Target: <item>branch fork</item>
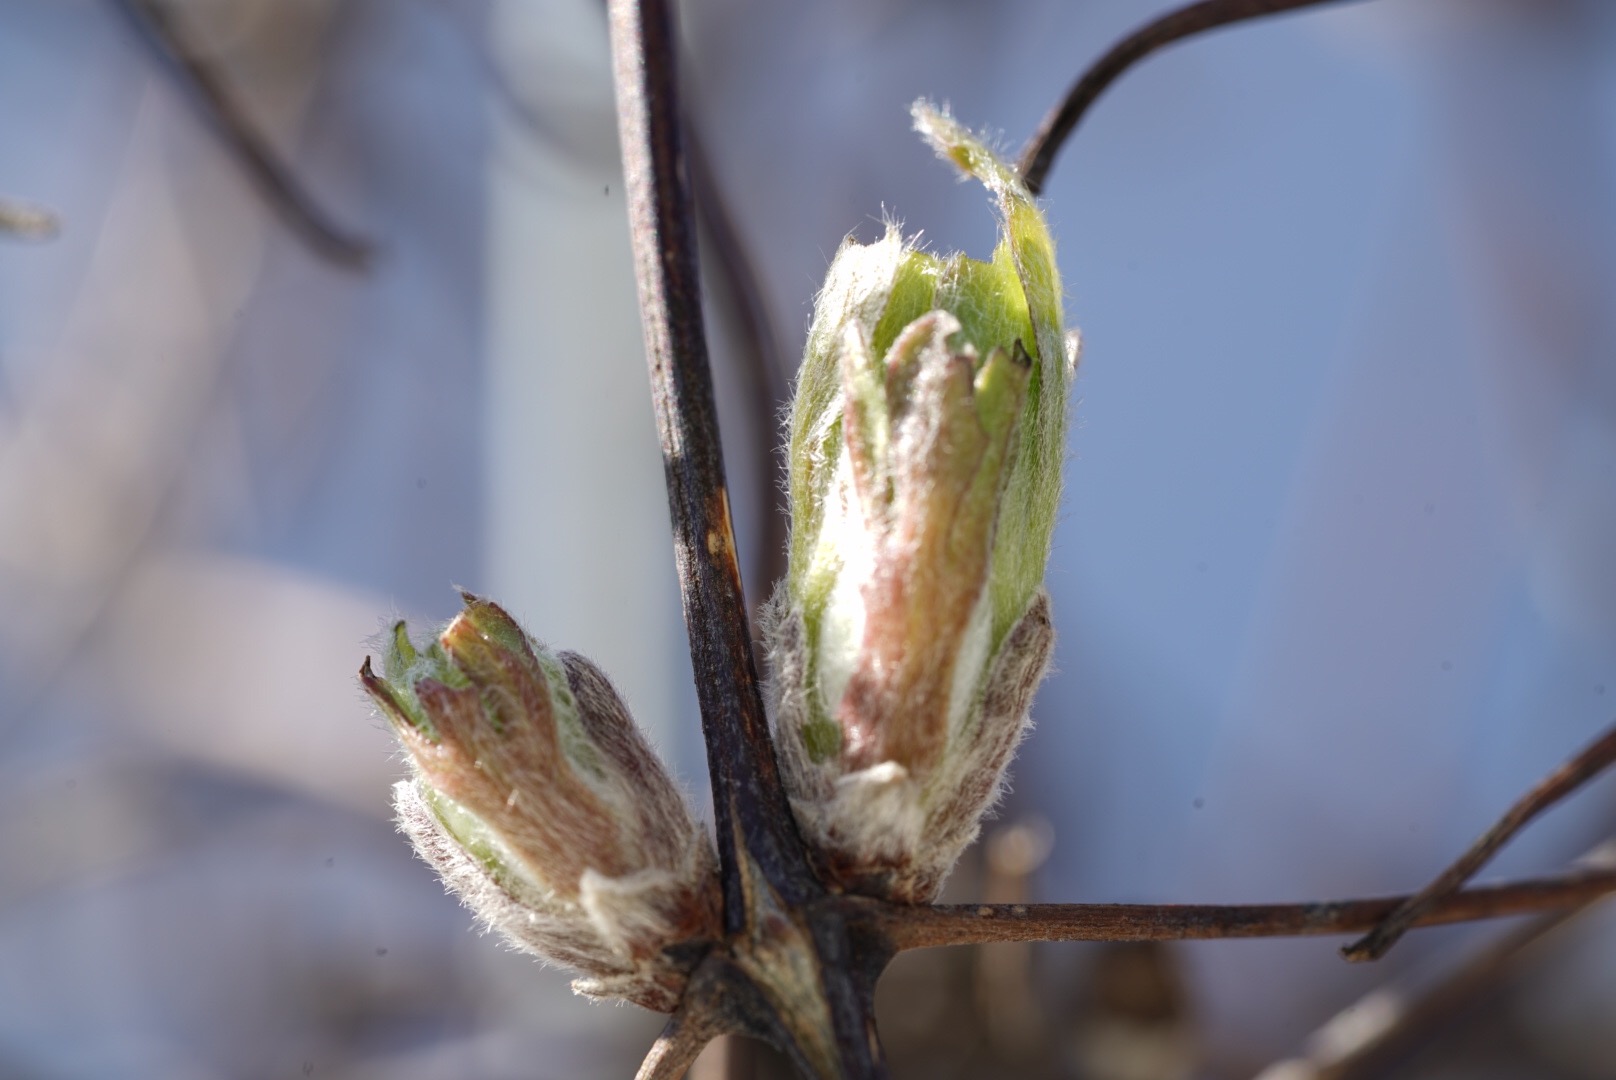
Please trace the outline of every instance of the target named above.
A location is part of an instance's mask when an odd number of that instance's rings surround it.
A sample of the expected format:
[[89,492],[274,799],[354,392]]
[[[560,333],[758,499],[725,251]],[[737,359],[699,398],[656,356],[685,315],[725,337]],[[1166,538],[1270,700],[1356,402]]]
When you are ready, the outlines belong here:
[[360,678],[399,732],[416,774],[399,792],[402,821],[422,853],[481,916],[518,942],[583,972],[578,989],[673,1013],[638,1074],[641,1080],[680,1077],[712,1037],[738,1033],[775,1044],[806,1077],[877,1080],[888,1075],[873,1015],[874,986],[891,957],[907,949],[996,942],[1169,940],[1363,933],[1348,957],[1375,958],[1411,927],[1535,912],[1572,911],[1616,890],[1616,871],[1603,866],[1556,877],[1464,889],[1475,872],[1526,823],[1616,760],[1615,728],[1534,789],[1451,868],[1415,896],[1273,905],[929,904],[996,793],[1049,657],[1053,630],[1042,584],[1059,495],[1067,393],[1077,360],[1076,340],[1063,334],[1053,242],[1032,194],[1083,109],[1126,67],[1158,45],[1225,23],[1318,0],[1205,0],[1158,20],[1112,50],[1076,87],[1015,171],[944,112],[917,105],[916,125],[943,157],[982,180],[996,198],[1004,238],[990,263],[918,252],[894,232],[875,245],[844,244],[821,295],[791,416],[792,532],[785,578],[762,623],[772,669],[771,712],[760,688],[729,506],[706,343],[670,0],[610,0],[609,19],[635,267],[683,601],[714,798],[716,855],[603,673],[579,656],[547,652],[495,604],[473,597],[437,641],[418,648],[397,626],[379,677],[367,661]]

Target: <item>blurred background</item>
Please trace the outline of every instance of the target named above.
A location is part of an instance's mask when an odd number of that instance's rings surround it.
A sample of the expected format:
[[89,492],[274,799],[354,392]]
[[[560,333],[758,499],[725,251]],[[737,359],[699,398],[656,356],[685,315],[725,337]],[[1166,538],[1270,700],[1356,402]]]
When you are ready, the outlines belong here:
[[[387,788],[404,767],[354,683],[368,641],[390,618],[447,619],[459,584],[505,602],[538,636],[601,662],[705,809],[705,780],[631,277],[603,16],[596,0],[168,0],[179,29],[329,216],[376,246],[365,271],[324,260],[270,208],[170,70],[107,0],[0,0],[0,201],[16,235],[0,234],[0,1077],[588,1078],[629,1076],[661,1018],[572,998],[565,977],[482,937],[390,826]],[[1537,778],[1616,717],[1616,9],[1595,0],[1380,0],[1262,21],[1172,48],[1123,78],[1069,144],[1045,191],[1075,323],[1085,332],[1063,516],[1050,577],[1060,645],[1001,817],[949,886],[953,899],[1234,902],[1326,899],[1415,889]],[[778,539],[774,415],[830,256],[848,231],[871,240],[891,214],[936,247],[987,256],[995,233],[989,205],[908,133],[908,103],[933,96],[1014,151],[1088,59],[1166,5],[1125,0],[835,0],[821,5],[686,0],[689,107],[712,167],[704,195],[742,238],[767,323],[761,369],[734,283],[709,273],[710,312],[736,520],[754,601]],[[884,1023],[896,1076],[1158,1079],[1318,1075],[1407,998],[1461,970],[1472,999],[1415,1029],[1408,1056],[1353,1075],[1616,1078],[1616,915],[1607,903],[1487,966],[1505,925],[1416,933],[1379,966],[1347,966],[1328,939],[1155,948],[1017,947],[905,957],[882,985]],[[1532,828],[1487,875],[1551,873],[1613,831],[1616,785],[1609,776]]]

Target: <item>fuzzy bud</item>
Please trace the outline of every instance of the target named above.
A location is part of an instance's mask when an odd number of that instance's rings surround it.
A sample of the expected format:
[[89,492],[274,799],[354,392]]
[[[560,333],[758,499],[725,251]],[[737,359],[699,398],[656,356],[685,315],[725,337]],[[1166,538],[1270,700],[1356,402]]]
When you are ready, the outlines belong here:
[[392,631],[382,677],[374,674],[368,657],[360,673],[364,687],[388,717],[411,759],[414,777],[394,787],[400,824],[421,855],[476,914],[519,947],[581,973],[573,988],[588,996],[626,999],[658,1011],[670,1011],[678,1002],[694,951],[678,946],[710,940],[720,934],[716,863],[712,847],[662,763],[640,734],[620,697],[601,671],[577,653],[550,654],[497,605],[467,594],[464,609],[431,645],[417,651],[401,622]]
[[1004,232],[990,262],[937,256],[906,245],[895,226],[875,245],[843,242],[818,299],[790,419],[790,492],[793,527],[787,576],[773,598],[767,627],[775,740],[795,812],[827,878],[852,891],[912,902],[930,901],[996,797],[1053,646],[1048,601],[1042,587],[1059,499],[1067,398],[1078,346],[1061,329],[1061,293],[1048,226],[1017,175],[947,115],[920,102],[915,126],[941,155],[984,183],[996,198]]

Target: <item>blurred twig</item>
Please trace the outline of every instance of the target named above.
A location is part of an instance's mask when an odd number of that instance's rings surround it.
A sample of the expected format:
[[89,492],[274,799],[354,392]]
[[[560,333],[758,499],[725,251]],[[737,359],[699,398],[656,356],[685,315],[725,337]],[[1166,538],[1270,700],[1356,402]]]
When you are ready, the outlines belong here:
[[779,346],[779,338],[760,287],[758,271],[712,165],[698,125],[687,120],[688,154],[695,205],[713,254],[711,263],[729,300],[742,342],[742,364],[755,413],[754,424],[761,437],[755,451],[758,459],[760,532],[752,579],[760,591],[756,603],[766,602],[774,583],[785,574],[787,524],[779,484],[784,472],[784,444],[778,437],[778,414],[789,398],[788,374]]
[[1281,1063],[1287,1069],[1263,1074],[1269,1080],[1287,1077],[1291,1080],[1361,1080],[1382,1076],[1395,1061],[1409,1053],[1455,1015],[1494,988],[1515,969],[1520,958],[1531,946],[1581,912],[1581,908],[1535,918],[1471,957],[1435,985],[1408,1001],[1394,990],[1378,989],[1330,1021],[1313,1040],[1317,1045],[1308,1061]]
[[1529,822],[1616,762],[1616,724],[1544,779],[1519,800],[1458,859],[1418,893],[1408,899],[1365,936],[1342,949],[1344,957],[1354,961],[1374,960],[1383,956],[1422,915],[1456,892]]
[[1074,82],[1061,102],[1047,114],[1023,152],[1018,167],[1029,189],[1038,195],[1056,156],[1092,104],[1125,71],[1152,52],[1187,37],[1254,18],[1339,0],[1202,0],[1160,16],[1115,44]]
[[340,228],[306,191],[241,109],[223,78],[206,58],[191,48],[163,0],[108,0],[130,23],[176,81],[182,85],[264,197],[290,227],[318,256],[349,269],[364,270],[373,255],[371,243]]
[[780,494],[780,479],[784,474],[784,443],[776,438],[778,414],[788,401],[790,372],[782,352],[776,327],[760,287],[760,275],[710,157],[701,122],[687,108],[684,120],[685,148],[695,211],[710,246],[711,266],[727,300],[741,340],[741,368],[753,406],[755,431],[761,435],[755,448],[756,460],[770,464],[759,468],[759,537],[751,578],[760,590],[755,603],[766,603],[774,583],[784,575],[788,522]]
[[[1538,942],[1587,910],[1585,905],[1535,918],[1491,943],[1427,985],[1407,988],[1392,986],[1378,988],[1327,1022],[1308,1040],[1307,1057],[1281,1061],[1263,1072],[1257,1080],[1367,1080],[1384,1074],[1387,1068],[1416,1049],[1423,1041],[1510,976]],[[1609,869],[1616,860],[1616,850],[1607,844],[1584,860],[1586,864]]]

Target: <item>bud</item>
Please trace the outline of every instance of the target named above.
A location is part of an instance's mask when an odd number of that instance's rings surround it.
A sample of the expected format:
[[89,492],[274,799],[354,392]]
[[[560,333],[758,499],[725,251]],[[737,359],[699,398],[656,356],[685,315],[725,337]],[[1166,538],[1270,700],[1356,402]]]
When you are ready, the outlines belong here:
[[948,115],[917,102],[915,126],[940,154],[983,182],[997,199],[1003,234],[990,262],[937,256],[906,245],[895,226],[876,244],[842,243],[819,297],[789,420],[791,536],[787,577],[774,595],[768,622],[774,733],[794,811],[828,878],[846,889],[908,902],[930,901],[995,799],[1050,655],[1052,632],[1043,581],[1059,499],[1067,398],[1078,346],[1062,334],[1060,288],[1048,226],[1017,175]]
[[465,608],[433,643],[418,652],[401,621],[393,628],[381,678],[366,659],[360,681],[392,723],[411,760],[414,777],[394,787],[400,823],[422,856],[477,915],[519,947],[581,973],[573,989],[590,996],[625,999],[662,1012],[675,1008],[696,950],[675,947],[719,937],[719,894],[713,849],[661,762],[640,734],[620,697],[600,669],[576,653],[549,654],[497,605],[466,594]]

